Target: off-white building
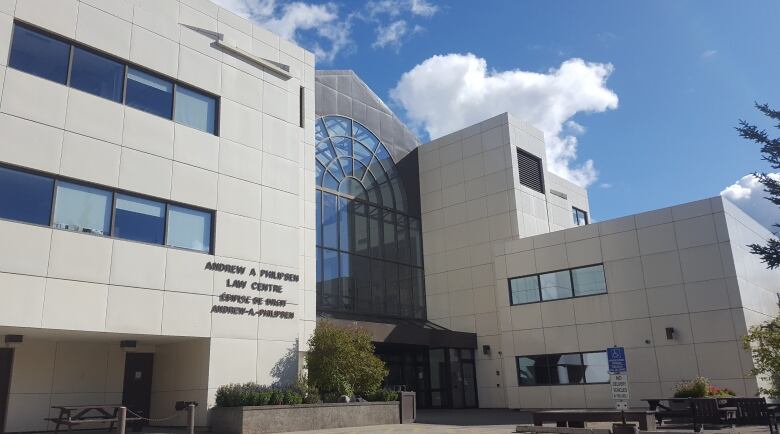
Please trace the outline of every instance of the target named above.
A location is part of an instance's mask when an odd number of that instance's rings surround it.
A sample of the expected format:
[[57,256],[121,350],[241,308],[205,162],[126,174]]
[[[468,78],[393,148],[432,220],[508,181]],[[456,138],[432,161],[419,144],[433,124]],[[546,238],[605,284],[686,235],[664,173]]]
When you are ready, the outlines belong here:
[[[419,407],[446,408],[610,407],[605,350],[616,345],[627,349],[632,405],[641,406],[640,398],[669,394],[675,382],[701,375],[742,395],[754,394],[758,386],[740,339],[750,327],[776,315],[780,273],[767,271],[745,245],[767,240],[772,234],[720,197],[592,224],[586,190],[547,171],[544,134],[529,124],[504,114],[423,144],[353,71],[314,71],[314,55],[205,0],[0,0],[0,432],[52,430],[53,406],[122,403],[152,419],[170,417],[177,401],[198,401],[197,424],[205,425],[219,385],[251,381],[269,385],[290,383],[299,374],[307,342],[318,320],[365,326],[373,333],[377,353],[390,368],[385,387],[416,390]],[[183,414],[161,424],[183,424]]]
[[[313,184],[314,60],[313,54],[207,1],[4,0],[0,2],[0,328],[1,386],[9,384],[8,393],[0,386],[0,433],[53,429],[44,418],[54,414],[50,407],[59,405],[131,403],[135,411],[157,419],[172,415],[176,400],[198,400],[197,423],[203,426],[217,386],[233,382],[286,383],[297,376],[298,358],[315,324]],[[164,424],[184,423],[184,414]]]

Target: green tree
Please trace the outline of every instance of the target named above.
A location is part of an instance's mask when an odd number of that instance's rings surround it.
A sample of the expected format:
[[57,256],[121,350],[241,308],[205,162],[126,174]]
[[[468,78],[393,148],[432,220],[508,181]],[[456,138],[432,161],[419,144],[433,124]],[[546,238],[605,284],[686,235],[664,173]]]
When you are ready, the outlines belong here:
[[370,335],[366,330],[356,327],[342,328],[326,321],[318,322],[314,333],[309,341],[309,350],[305,358],[308,371],[308,381],[310,386],[316,388],[326,397],[345,395],[367,396],[378,390],[388,371],[384,364],[374,353],[374,347]]
[[[768,162],[773,169],[780,169],[780,138],[770,138],[767,132],[741,119],[737,128],[740,136],[761,145],[762,159]],[[759,255],[769,269],[777,268],[780,264],[780,241],[776,237],[768,240],[765,245],[753,244],[749,246],[753,254]],[[764,172],[754,174],[764,187],[764,191],[769,195],[765,198],[780,207],[780,178],[774,178]],[[780,130],[780,111],[773,110],[766,104],[755,103],[756,108],[774,122],[779,122],[775,125]],[[780,228],[780,223],[773,226]]]
[[752,351],[754,366],[752,373],[765,381],[769,388],[765,387],[760,388],[760,392],[772,396],[780,396],[780,316],[771,321],[760,325],[751,327],[750,331],[743,339],[745,349]]

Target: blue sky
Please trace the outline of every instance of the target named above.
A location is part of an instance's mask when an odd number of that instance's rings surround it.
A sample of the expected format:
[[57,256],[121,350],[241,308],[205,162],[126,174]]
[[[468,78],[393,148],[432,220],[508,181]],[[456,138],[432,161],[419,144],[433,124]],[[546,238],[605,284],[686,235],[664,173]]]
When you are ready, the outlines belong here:
[[[319,69],[353,69],[400,116],[424,136],[466,126],[473,121],[508,110],[542,125],[559,158],[554,166],[563,175],[588,185],[593,217],[601,220],[716,195],[753,170],[768,170],[760,159],[758,147],[738,138],[733,128],[741,117],[771,128],[752,106],[754,100],[780,108],[780,25],[780,1],[754,0],[744,2],[667,0],[636,2],[617,1],[465,1],[407,0],[282,2],[270,0],[219,0],[224,6],[263,24],[317,52]],[[736,188],[736,201],[762,201],[760,189],[746,180]],[[461,102],[455,95],[475,95],[481,103]],[[778,208],[764,207],[761,211],[780,221]],[[437,93],[427,88],[442,83]]]

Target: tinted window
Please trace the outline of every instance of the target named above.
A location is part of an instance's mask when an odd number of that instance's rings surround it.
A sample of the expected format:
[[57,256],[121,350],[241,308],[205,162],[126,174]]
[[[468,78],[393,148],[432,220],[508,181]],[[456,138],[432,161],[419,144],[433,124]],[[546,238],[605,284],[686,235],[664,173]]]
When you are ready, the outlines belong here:
[[586,212],[575,207],[574,206],[572,210],[573,214],[573,224],[579,226],[588,224],[587,212]]
[[585,369],[585,383],[602,383],[609,382],[608,364],[606,352],[596,352],[592,353],[583,353],[583,362]]
[[127,77],[126,103],[127,105],[152,114],[170,119],[172,118],[173,96],[173,84],[168,81],[132,68],[128,68]]
[[70,50],[70,44],[55,39],[19,25],[15,25],[9,63],[11,67],[43,78],[65,84],[67,79]]
[[584,382],[584,370],[582,364],[581,356],[578,352],[574,354],[565,354],[549,356],[550,372],[550,384],[580,384]]
[[518,381],[519,385],[538,385],[549,384],[549,376],[547,364],[547,357],[542,355],[543,356],[533,356],[517,357]]
[[164,244],[165,214],[165,204],[141,198],[118,194],[116,200],[114,228],[114,236],[125,239],[160,244]]
[[561,271],[539,275],[542,297],[543,300],[551,300],[563,298],[572,297],[572,290],[569,272],[568,270],[566,271]]
[[571,270],[574,287],[574,294],[578,296],[605,293],[607,292],[603,265],[599,265],[590,267]]
[[214,98],[182,86],[176,86],[175,111],[175,121],[181,124],[185,125],[213,134],[215,133],[215,125],[216,101]]
[[109,235],[112,201],[113,196],[111,192],[91,187],[63,182],[58,182],[57,187],[54,217],[54,226],[61,229],[101,235]]
[[54,183],[53,179],[0,167],[0,218],[13,220],[36,224],[46,225],[50,223],[51,213],[52,193]]
[[339,230],[337,224],[338,219],[337,208],[337,199],[334,195],[322,192],[322,245],[326,247],[338,248],[338,238]]
[[169,205],[168,210],[167,245],[172,246],[202,251],[206,252],[210,251],[211,225],[211,213],[195,210],[173,205]]
[[516,278],[510,280],[510,288],[511,304],[519,304],[537,302],[540,300],[538,279],[537,276],[532,276],[528,277]]
[[74,46],[70,85],[75,88],[94,95],[109,99],[116,102],[121,102],[124,78],[124,65],[120,63],[83,49]]

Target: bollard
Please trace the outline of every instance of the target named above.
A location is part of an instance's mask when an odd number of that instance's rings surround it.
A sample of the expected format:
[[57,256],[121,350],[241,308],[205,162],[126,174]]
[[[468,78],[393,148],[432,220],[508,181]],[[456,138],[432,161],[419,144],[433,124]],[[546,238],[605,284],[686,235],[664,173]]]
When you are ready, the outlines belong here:
[[118,434],[126,434],[126,428],[127,408],[123,406],[119,407],[118,416]]
[[191,434],[195,434],[195,404],[193,403],[189,403],[187,407],[188,417],[188,433]]

